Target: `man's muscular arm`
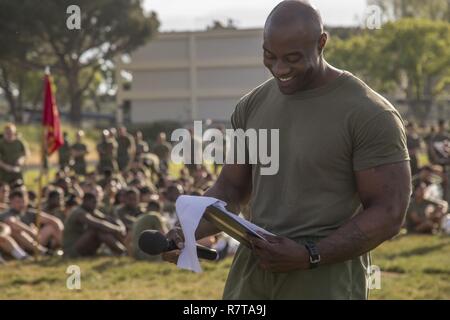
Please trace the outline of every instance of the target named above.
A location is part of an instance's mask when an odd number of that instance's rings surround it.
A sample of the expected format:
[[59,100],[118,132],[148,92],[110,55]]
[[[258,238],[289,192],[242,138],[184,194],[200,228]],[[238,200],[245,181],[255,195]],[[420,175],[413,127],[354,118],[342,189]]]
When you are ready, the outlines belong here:
[[[251,166],[242,164],[232,164],[228,165],[224,165],[220,174],[217,180],[213,186],[205,192],[204,196],[213,197],[225,201],[227,204],[227,210],[238,213],[240,210],[240,205],[247,202],[251,193]],[[216,234],[221,231],[204,219],[201,219],[200,223],[196,230],[196,239],[199,239]],[[166,235],[168,239],[174,240],[178,247],[181,248],[184,246],[184,242],[181,230],[179,226],[169,231]],[[164,260],[176,263],[179,254],[176,250],[162,254]]]
[[317,243],[322,260],[322,264],[327,264],[341,262],[353,258],[371,250],[398,233],[403,223],[411,193],[411,178],[409,165],[407,161],[399,163],[385,165],[355,173],[358,193],[364,210],[354,217],[328,237]]
[[[398,233],[402,225],[411,193],[411,177],[408,162],[385,165],[355,173],[358,193],[363,206],[363,212],[353,217],[330,235],[317,243],[318,250],[321,256],[321,264],[330,264],[342,262],[351,259],[371,250]],[[298,269],[307,269],[309,265],[309,256],[305,247],[290,239],[278,236],[265,236],[268,241],[263,241],[256,238],[252,239],[253,250],[259,259],[260,267],[273,272],[287,272]]]
[[[249,199],[251,192],[251,166],[242,164],[234,164],[230,165],[224,165],[220,174],[215,184],[205,192],[204,196],[213,197],[225,201],[227,204],[227,209],[232,212],[239,213],[241,204],[245,204]],[[196,238],[199,239],[218,233],[220,231],[204,219],[202,219],[196,232]]]

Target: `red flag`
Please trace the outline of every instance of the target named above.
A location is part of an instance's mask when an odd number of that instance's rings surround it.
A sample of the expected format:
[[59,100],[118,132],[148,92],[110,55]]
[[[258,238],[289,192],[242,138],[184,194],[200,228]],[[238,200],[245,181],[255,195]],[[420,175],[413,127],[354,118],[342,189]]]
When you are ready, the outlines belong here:
[[44,95],[43,112],[42,121],[45,131],[45,139],[44,144],[46,147],[46,153],[49,155],[60,148],[64,143],[61,130],[60,123],[60,118],[58,110],[52,90],[51,83],[51,78],[49,74],[46,74],[44,80]]

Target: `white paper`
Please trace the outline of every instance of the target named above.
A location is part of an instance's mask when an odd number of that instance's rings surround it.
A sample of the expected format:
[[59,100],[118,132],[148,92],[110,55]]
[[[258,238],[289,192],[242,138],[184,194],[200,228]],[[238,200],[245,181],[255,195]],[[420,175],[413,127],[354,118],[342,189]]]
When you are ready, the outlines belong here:
[[197,254],[196,245],[195,232],[207,207],[211,205],[215,206],[223,211],[233,218],[249,227],[251,230],[273,235],[273,234],[246,220],[230,212],[225,209],[226,202],[220,200],[212,197],[195,196],[181,195],[176,202],[176,211],[184,236],[185,241],[179,257],[177,265],[179,268],[191,270],[198,273],[202,271]]

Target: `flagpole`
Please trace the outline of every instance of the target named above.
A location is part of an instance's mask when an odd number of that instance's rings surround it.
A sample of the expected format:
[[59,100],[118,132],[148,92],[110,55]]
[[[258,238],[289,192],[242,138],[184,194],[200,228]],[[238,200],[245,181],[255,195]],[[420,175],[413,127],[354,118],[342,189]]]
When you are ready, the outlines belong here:
[[[44,172],[46,169],[46,150],[45,146],[46,140],[46,126],[43,125],[41,128],[41,144],[40,152],[41,158],[40,165],[41,163],[41,168],[38,179],[38,186],[37,211],[36,218],[37,236],[34,253],[34,257],[35,261],[38,261],[39,251],[38,249],[39,245],[39,240],[38,242],[41,226],[41,212],[42,208],[43,188],[43,180]],[[45,67],[44,86],[44,101],[45,99],[45,78],[49,76],[50,72],[49,67]]]
[[44,146],[45,140],[45,128],[43,127],[41,131],[42,131],[41,139],[41,168],[38,179],[38,186],[37,211],[36,220],[37,232],[37,236],[34,254],[35,261],[38,261],[39,252],[38,248],[39,244],[39,240],[38,242],[41,226],[41,213],[43,193],[43,182],[45,155],[45,150]]

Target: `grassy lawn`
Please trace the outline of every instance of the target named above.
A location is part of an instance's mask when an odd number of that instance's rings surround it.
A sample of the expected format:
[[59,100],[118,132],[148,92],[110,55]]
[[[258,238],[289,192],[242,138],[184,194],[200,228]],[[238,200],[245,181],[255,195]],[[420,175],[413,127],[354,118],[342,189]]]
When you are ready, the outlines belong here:
[[380,266],[382,272],[381,281],[381,290],[371,290],[371,299],[450,299],[450,236],[404,236],[385,243],[373,252],[373,264]]
[[[127,258],[98,257],[94,259],[67,260],[52,258],[36,262],[28,262],[24,263],[10,262],[0,267],[0,299],[220,299],[226,277],[231,263],[231,258],[219,263],[203,262],[203,274],[196,274],[182,270],[178,270],[175,266],[164,263],[137,262]],[[380,290],[372,290],[370,299],[450,299],[450,237],[426,236],[408,236],[395,239],[382,245],[373,254],[373,263],[379,266],[382,272]],[[81,267],[81,290],[66,290],[66,269],[71,263]]]

